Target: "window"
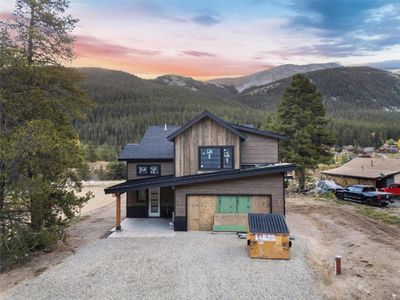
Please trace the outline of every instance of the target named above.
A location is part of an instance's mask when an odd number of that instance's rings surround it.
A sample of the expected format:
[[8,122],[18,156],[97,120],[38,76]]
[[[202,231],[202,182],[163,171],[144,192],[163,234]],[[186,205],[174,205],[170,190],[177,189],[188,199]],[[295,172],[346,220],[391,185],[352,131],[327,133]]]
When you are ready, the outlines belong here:
[[233,162],[233,146],[223,146],[221,147],[211,146],[209,147],[199,147],[199,170],[206,170],[229,169],[234,169]]
[[161,166],[159,165],[137,165],[137,176],[159,176],[161,173]]

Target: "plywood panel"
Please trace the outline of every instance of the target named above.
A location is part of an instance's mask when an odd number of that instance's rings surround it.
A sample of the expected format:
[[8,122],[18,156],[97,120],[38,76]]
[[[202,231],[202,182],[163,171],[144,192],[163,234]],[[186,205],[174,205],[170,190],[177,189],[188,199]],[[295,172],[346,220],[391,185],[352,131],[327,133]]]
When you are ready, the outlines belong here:
[[270,197],[268,196],[252,196],[251,201],[252,212],[255,213],[270,213]]
[[216,205],[216,196],[204,195],[205,196],[199,195],[200,196],[188,196],[188,231],[211,231],[213,226],[215,209]]
[[234,148],[235,169],[240,168],[240,137],[234,134],[222,126],[208,118],[206,118],[190,127],[175,138],[175,164],[176,176],[181,176],[202,173],[211,171],[198,171],[198,146],[221,146],[226,145],[235,147]]
[[216,213],[214,216],[214,225],[222,226],[226,226],[239,225],[247,226],[248,222],[248,214],[230,214]]

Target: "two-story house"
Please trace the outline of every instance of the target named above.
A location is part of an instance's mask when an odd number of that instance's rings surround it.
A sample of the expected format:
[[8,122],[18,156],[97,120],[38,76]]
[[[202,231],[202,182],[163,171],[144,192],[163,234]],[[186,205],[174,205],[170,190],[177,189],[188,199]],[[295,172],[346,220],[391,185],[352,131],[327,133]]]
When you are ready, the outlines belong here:
[[127,163],[127,181],[105,189],[106,194],[114,193],[117,198],[117,229],[120,229],[120,195],[126,193],[127,200],[126,213],[127,218],[143,218],[152,217],[173,218],[175,231],[200,230],[242,231],[246,225],[248,212],[273,213],[285,213],[284,177],[286,172],[294,169],[294,164],[280,163],[278,148],[280,140],[286,139],[286,137],[276,133],[264,131],[247,126],[232,124],[225,121],[208,112],[204,112],[182,126],[150,126],[139,144],[126,144],[118,159]]

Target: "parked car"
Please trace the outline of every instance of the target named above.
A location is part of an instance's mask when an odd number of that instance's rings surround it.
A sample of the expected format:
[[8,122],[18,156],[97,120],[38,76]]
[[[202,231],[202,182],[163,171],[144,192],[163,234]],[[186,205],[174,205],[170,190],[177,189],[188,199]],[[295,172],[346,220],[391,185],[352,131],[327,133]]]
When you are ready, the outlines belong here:
[[376,191],[376,188],[372,186],[362,185],[354,185],[344,189],[340,189],[336,190],[336,195],[337,199],[358,202],[363,204],[375,206],[379,206],[383,207],[389,204],[394,202],[394,195],[390,193]]
[[400,183],[396,183],[392,184],[388,187],[387,187],[380,189],[380,191],[388,193],[392,193],[393,194],[398,198],[400,198]]
[[334,192],[338,189],[343,189],[343,187],[339,185],[338,185],[332,180],[320,180],[316,185],[314,191],[315,194],[324,194],[330,192]]

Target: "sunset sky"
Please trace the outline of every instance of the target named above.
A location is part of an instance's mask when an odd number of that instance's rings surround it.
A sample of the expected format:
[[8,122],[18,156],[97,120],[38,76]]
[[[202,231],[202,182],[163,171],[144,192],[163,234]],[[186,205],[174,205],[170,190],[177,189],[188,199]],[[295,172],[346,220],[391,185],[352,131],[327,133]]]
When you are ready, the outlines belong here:
[[[74,33],[77,37],[75,48],[78,58],[72,65],[77,66],[94,66],[122,70],[147,78],[151,78],[164,74],[176,74],[202,79],[243,75],[249,74],[282,64],[300,64],[330,62],[338,62],[345,65],[361,64],[400,59],[400,1],[371,0],[313,1],[307,0],[293,1],[225,0],[211,1],[171,1],[71,0],[69,13],[81,20]],[[13,9],[15,2],[10,0],[1,0],[1,18],[7,16]]]

